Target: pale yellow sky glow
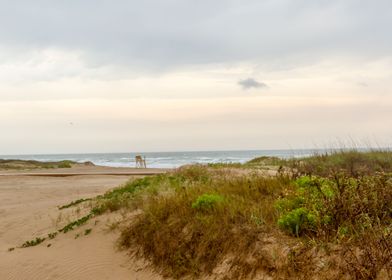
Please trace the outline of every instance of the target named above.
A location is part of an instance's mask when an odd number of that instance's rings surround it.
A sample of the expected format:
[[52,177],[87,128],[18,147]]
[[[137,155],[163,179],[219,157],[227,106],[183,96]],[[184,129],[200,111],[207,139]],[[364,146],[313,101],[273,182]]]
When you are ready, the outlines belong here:
[[[0,154],[202,150],[310,148],[315,146],[324,147],[335,141],[351,138],[361,141],[371,141],[383,146],[390,146],[392,142],[392,64],[391,39],[386,27],[390,17],[385,13],[375,15],[390,6],[389,1],[380,1],[380,7],[366,12],[352,1],[297,6],[282,0],[278,3],[251,1],[247,6],[233,2],[229,5],[223,1],[209,8],[208,16],[198,12],[161,23],[160,14],[147,27],[137,30],[132,27],[117,28],[116,15],[109,16],[107,29],[93,29],[105,9],[92,12],[90,33],[83,33],[84,22],[66,24],[62,21],[55,21],[56,32],[47,25],[34,36],[28,36],[15,24],[13,33],[0,31],[0,74]],[[11,5],[16,17],[28,14],[26,23],[37,24],[42,19]],[[265,25],[268,19],[259,19],[260,14],[276,13],[269,30]],[[226,32],[224,23],[231,25],[234,20],[241,22]],[[132,7],[122,1],[125,11],[131,11]],[[333,25],[324,21],[329,17],[334,18]],[[178,23],[185,24],[188,29],[178,29]],[[171,3],[182,11],[182,3]],[[360,32],[372,42],[363,41]],[[55,4],[43,0],[49,8]],[[56,5],[65,6],[66,2],[58,1]],[[118,19],[131,24],[126,17]],[[41,10],[41,16],[45,17],[47,11]],[[180,12],[174,10],[169,12],[176,15]],[[146,8],[140,3],[140,12]],[[76,30],[73,37],[69,31]]]
[[[16,148],[9,153],[58,152],[57,147],[61,147],[61,152],[104,152],[140,150],[148,151],[173,150],[252,149],[302,148],[327,145],[334,141],[352,137],[359,140],[370,139],[389,144],[392,115],[392,99],[389,93],[388,60],[367,65],[363,69],[354,64],[317,65],[291,71],[261,72],[251,71],[251,66],[210,67],[167,74],[103,80],[99,78],[77,76],[51,80],[1,83],[1,92],[7,92],[8,98],[0,104],[1,129],[8,132],[2,137],[3,146]],[[239,79],[250,75],[254,77],[262,77],[268,88],[243,90],[237,83]],[[51,66],[45,72],[42,65],[29,65],[25,73],[33,73],[36,66],[41,76],[51,75]],[[23,145],[27,137],[30,145]],[[18,95],[24,96],[25,100],[19,100]],[[368,77],[360,83],[361,76]],[[82,65],[81,61],[74,65]]]

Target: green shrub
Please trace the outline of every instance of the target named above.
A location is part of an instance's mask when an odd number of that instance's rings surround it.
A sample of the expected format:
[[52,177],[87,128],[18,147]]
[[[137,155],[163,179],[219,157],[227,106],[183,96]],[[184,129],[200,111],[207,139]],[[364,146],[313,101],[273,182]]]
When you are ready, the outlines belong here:
[[317,182],[316,178],[313,178],[309,176],[304,176],[297,178],[295,181],[295,183],[298,187],[303,188],[312,186],[316,184]]
[[192,208],[199,210],[204,210],[204,211],[213,209],[215,206],[223,201],[223,197],[221,195],[215,194],[204,194],[200,196],[199,196],[193,204],[192,202]]
[[330,180],[314,177],[304,176],[294,180],[294,191],[285,197],[278,200],[275,204],[276,208],[280,214],[278,221],[278,225],[283,229],[294,235],[298,236],[304,233],[313,233],[317,227],[330,222],[331,218],[325,211],[325,205],[334,194]]
[[286,230],[295,235],[298,236],[305,230],[310,231],[315,230],[316,224],[316,219],[315,215],[311,213],[308,209],[302,207],[293,210],[283,215],[278,220],[278,224],[282,229]]
[[294,181],[294,189],[276,202],[275,206],[279,214],[279,218],[278,223],[280,227],[295,235],[307,234],[321,236],[328,238],[340,237],[364,232],[374,227],[385,226],[390,226],[392,221],[392,182],[391,175],[379,174],[378,175],[366,176],[359,178],[352,178],[344,176],[336,176],[333,180],[323,178],[303,176]]

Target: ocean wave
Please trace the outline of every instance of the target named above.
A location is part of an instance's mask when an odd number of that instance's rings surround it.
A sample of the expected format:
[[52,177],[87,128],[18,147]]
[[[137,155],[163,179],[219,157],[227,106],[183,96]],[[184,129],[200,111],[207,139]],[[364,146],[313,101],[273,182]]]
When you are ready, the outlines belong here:
[[[283,158],[298,157],[302,157],[310,155],[314,153],[314,150],[262,150],[258,151],[224,151],[196,152],[173,152],[139,153],[146,158],[147,167],[158,168],[175,168],[184,165],[194,163],[208,164],[209,163],[237,163],[243,163],[253,158],[261,156],[275,156]],[[51,161],[72,160],[78,162],[83,162],[90,161],[97,165],[115,167],[135,167],[135,157],[136,153],[107,153],[105,154],[73,154],[51,155],[35,155],[13,156],[0,156],[0,158],[7,158],[31,160],[46,161]]]

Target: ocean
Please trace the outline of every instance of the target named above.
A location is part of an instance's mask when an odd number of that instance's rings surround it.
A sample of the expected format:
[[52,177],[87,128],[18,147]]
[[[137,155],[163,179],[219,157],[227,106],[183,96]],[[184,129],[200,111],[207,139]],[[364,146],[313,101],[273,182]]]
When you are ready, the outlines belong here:
[[321,152],[325,150],[305,150],[255,150],[233,151],[211,151],[177,152],[170,152],[122,153],[100,153],[78,154],[70,154],[14,155],[8,155],[0,156],[1,159],[20,159],[27,160],[50,161],[73,160],[71,161],[82,162],[90,161],[97,165],[115,167],[135,167],[135,156],[140,154],[146,158],[147,167],[154,168],[175,168],[183,165],[195,163],[203,164],[214,163],[243,163],[260,156],[274,156],[282,158],[303,157],[308,156],[316,152]]

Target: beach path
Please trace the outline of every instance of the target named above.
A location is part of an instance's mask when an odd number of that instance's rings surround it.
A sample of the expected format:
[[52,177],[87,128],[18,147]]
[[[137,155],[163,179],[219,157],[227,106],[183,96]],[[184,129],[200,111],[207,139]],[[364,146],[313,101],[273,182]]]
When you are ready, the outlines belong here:
[[[140,174],[140,170],[121,168],[89,167],[77,167],[80,169],[58,170],[40,170],[28,171],[35,174],[43,174],[39,176],[29,176],[23,171],[9,171],[0,173],[9,175],[0,177],[0,279],[8,280],[15,279],[21,280],[26,279],[98,279],[161,279],[158,275],[154,273],[142,263],[131,259],[129,255],[116,249],[115,242],[118,237],[118,233],[108,230],[108,225],[115,219],[115,215],[104,215],[84,226],[66,234],[61,233],[55,238],[33,247],[8,250],[36,237],[44,237],[75,218],[75,215],[81,215],[87,210],[81,206],[59,211],[58,206],[66,204],[77,199],[94,197],[125,182],[136,175],[131,174]],[[92,228],[91,234],[83,235],[86,228]],[[152,173],[160,173],[166,170],[148,170]],[[74,176],[55,176],[64,173]],[[47,177],[43,173],[50,173]]]

